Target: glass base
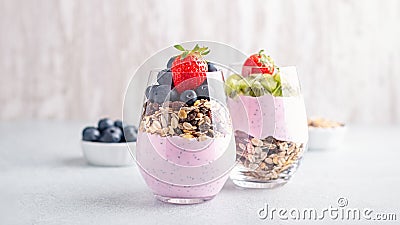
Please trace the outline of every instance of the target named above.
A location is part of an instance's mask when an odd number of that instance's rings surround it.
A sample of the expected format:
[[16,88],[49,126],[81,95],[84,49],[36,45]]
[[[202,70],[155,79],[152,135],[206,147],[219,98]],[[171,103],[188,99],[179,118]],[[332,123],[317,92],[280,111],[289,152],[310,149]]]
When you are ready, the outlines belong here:
[[214,198],[215,196],[208,197],[190,198],[169,197],[165,196],[164,196],[154,194],[155,198],[160,201],[173,204],[184,205],[196,204],[203,203],[210,200]]
[[278,187],[285,185],[289,181],[296,171],[299,165],[299,161],[296,161],[286,170],[279,173],[275,173],[275,176],[271,176],[271,172],[260,172],[252,171],[242,165],[236,165],[234,169],[231,172],[230,177],[233,183],[237,186],[243,188],[247,188],[270,189]]
[[259,181],[252,181],[234,180],[232,178],[232,182],[237,186],[243,188],[263,189],[270,189],[279,187],[285,185],[287,182],[287,180],[276,180],[267,182]]

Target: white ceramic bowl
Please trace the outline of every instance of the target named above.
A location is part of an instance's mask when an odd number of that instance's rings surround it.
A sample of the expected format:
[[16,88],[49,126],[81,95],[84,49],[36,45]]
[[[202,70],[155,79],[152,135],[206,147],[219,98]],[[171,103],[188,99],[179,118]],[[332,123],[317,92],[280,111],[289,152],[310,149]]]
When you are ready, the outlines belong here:
[[[85,158],[89,164],[99,166],[129,166],[134,164],[134,161],[129,151],[130,147],[133,152],[136,148],[136,142],[122,143],[101,143],[97,142],[81,141],[82,150]],[[130,145],[128,149],[128,144]]]
[[340,147],[343,142],[344,136],[345,136],[346,128],[345,126],[341,126],[339,127],[329,128],[309,127],[309,136],[308,147],[310,150],[317,149],[334,149]]

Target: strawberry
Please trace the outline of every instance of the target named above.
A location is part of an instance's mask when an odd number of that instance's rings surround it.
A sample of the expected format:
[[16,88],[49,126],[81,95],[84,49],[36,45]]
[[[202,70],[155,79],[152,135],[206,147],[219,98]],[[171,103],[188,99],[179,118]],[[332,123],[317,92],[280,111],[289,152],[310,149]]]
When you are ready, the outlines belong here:
[[206,78],[206,73],[208,69],[207,61],[203,59],[203,56],[209,53],[211,51],[206,47],[200,47],[197,45],[191,50],[187,50],[179,45],[175,45],[174,47],[182,52],[182,54],[177,56],[173,62],[171,67],[173,83],[177,91],[181,93],[186,90],[193,90],[200,86],[204,82]]
[[247,76],[250,74],[260,73],[264,74],[268,74],[272,75],[274,73],[275,65],[273,59],[269,56],[267,56],[264,52],[264,50],[260,50],[259,52],[250,56],[245,62],[242,69],[242,74],[243,76]]

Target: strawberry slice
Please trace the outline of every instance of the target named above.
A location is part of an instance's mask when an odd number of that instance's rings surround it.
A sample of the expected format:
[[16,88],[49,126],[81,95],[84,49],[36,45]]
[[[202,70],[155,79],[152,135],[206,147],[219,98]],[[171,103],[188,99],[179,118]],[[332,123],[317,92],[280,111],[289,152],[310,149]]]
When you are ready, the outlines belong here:
[[261,50],[257,53],[252,55],[247,59],[243,65],[242,72],[242,76],[246,77],[248,75],[257,73],[268,74],[272,75],[274,71],[275,67],[275,65],[273,59],[269,56],[267,56],[264,52],[264,50]]
[[208,69],[207,61],[203,59],[203,56],[209,53],[211,51],[206,47],[200,47],[197,45],[191,50],[186,50],[180,45],[175,45],[174,47],[183,52],[177,56],[173,62],[171,67],[173,83],[177,91],[181,93],[186,90],[193,90],[200,86],[204,82],[206,78],[206,73]]

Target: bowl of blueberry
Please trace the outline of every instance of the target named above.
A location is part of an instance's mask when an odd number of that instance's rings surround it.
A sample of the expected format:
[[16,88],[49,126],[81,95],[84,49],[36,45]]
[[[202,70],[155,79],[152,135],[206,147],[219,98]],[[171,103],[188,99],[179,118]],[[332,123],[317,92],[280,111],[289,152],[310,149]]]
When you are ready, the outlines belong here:
[[123,124],[122,120],[116,120],[114,121],[108,118],[105,118],[98,121],[97,127],[91,126],[85,127],[82,132],[82,139],[81,144],[84,156],[89,164],[99,166],[126,166],[133,165],[134,161],[129,150],[135,151],[137,135],[138,130],[136,126]]

